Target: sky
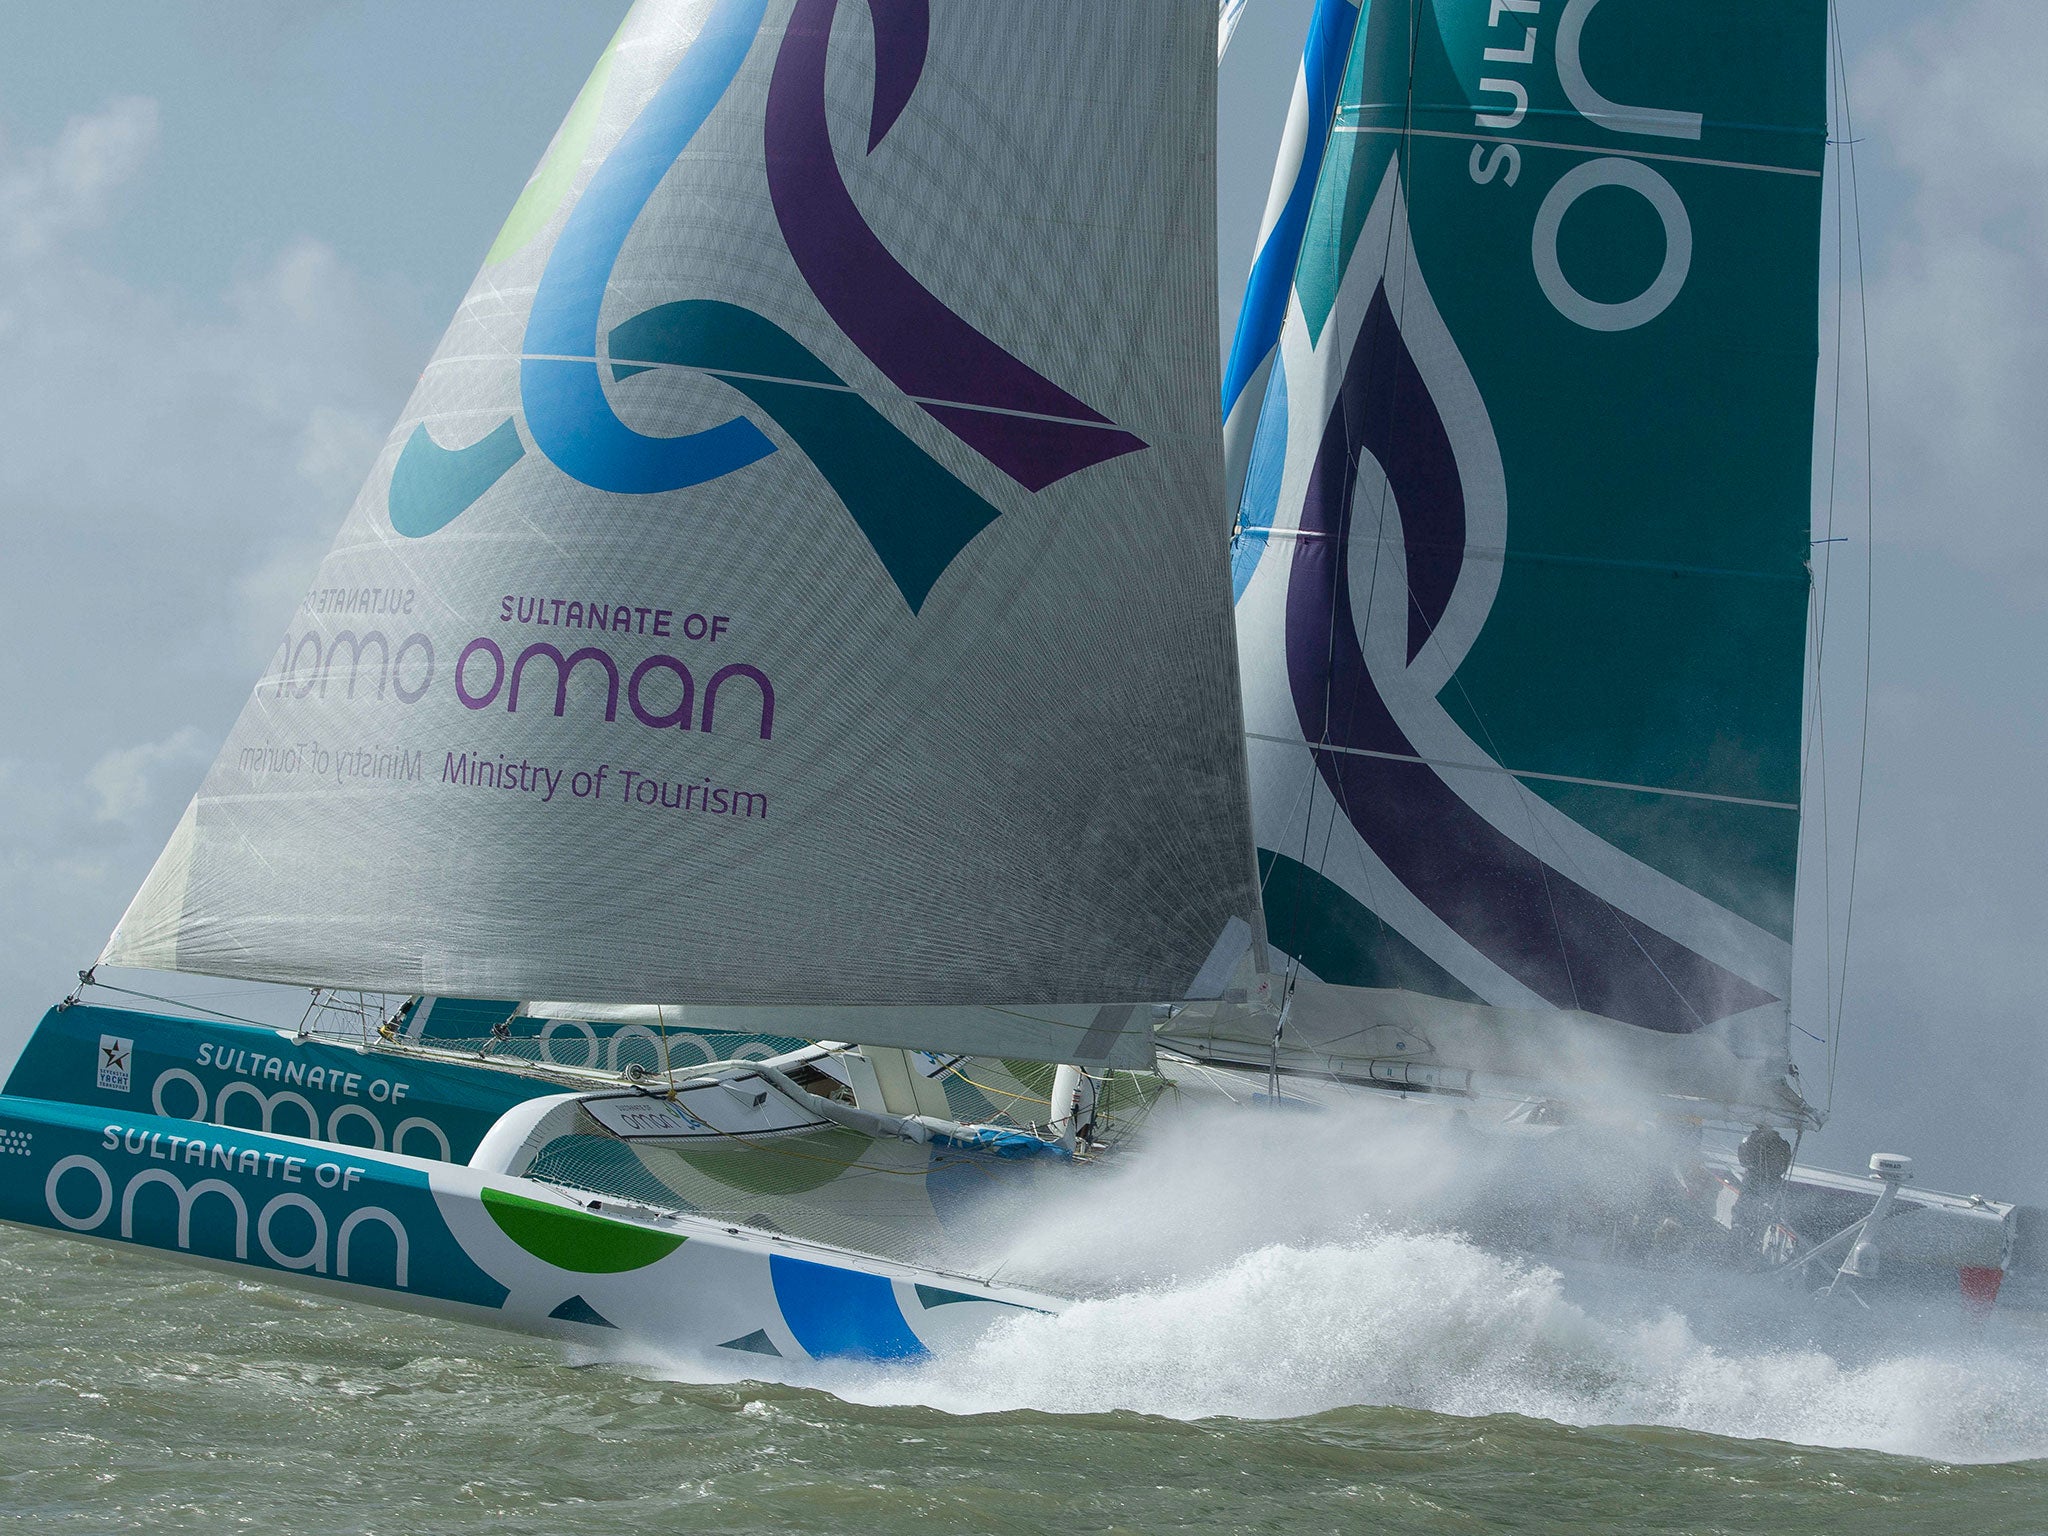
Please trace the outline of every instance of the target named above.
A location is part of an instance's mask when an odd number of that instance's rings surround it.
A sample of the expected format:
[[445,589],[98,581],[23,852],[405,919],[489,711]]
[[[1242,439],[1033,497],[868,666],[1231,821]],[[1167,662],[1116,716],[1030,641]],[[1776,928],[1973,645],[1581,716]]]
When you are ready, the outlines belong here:
[[[0,603],[10,637],[0,672],[0,1003],[18,1028],[59,997],[99,950],[230,725],[490,240],[627,4],[614,0],[16,0],[0,12]],[[2048,946],[2048,511],[2048,37],[2039,0],[1839,0],[1861,220],[1846,223],[1842,285],[1824,259],[1822,401],[1832,401],[1836,335],[1844,358],[1841,429],[1823,411],[1819,461],[1837,463],[1823,692],[1827,771],[1813,765],[1810,847],[1802,898],[1796,1046],[1810,1097],[1827,1093],[1829,1043],[1839,1043],[1831,1120],[1805,1153],[1853,1169],[1879,1148],[1914,1154],[1927,1183],[2048,1204],[2048,1066],[2040,1004]],[[1256,230],[1311,0],[1253,0],[1221,77],[1219,325],[1228,329]],[[1871,680],[1860,836],[1855,818],[1866,628]],[[184,981],[181,996],[221,1002],[229,986]],[[1851,849],[1861,848],[1849,927]]]

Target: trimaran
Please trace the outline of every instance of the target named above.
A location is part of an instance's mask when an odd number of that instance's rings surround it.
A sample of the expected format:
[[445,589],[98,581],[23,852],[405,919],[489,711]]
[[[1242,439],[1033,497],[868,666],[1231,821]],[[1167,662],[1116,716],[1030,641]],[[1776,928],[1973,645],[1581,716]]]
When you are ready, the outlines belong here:
[[1217,8],[1192,0],[640,0],[618,30],[495,242],[252,698],[99,962],[314,988],[304,1026],[286,1031],[126,1006],[96,976],[0,1054],[0,1218],[381,1302],[562,1337],[758,1355],[918,1359],[1061,1300],[962,1267],[947,1235],[1015,1177],[1078,1178],[1180,1103],[1400,1099],[1509,1139],[1607,1149],[1626,1120],[1741,1133],[1658,1172],[1639,1210],[1565,1209],[1550,1238],[1631,1261],[1669,1244],[1836,1287],[1935,1279],[1983,1306],[2028,1258],[2028,1212],[1981,1200],[1794,1167],[1784,1135],[1814,1126],[1788,1047],[1827,91],[1827,0],[1676,7],[1626,0],[1319,0],[1232,360],[1220,367],[1214,318]]

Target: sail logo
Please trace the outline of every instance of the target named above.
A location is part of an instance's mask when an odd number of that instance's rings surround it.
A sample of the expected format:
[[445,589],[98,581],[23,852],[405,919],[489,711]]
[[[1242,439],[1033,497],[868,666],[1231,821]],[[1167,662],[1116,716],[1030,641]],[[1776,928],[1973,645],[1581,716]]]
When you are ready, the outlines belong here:
[[[230,1112],[255,1120],[250,1130],[342,1144],[344,1133],[353,1128],[358,1141],[374,1152],[386,1150],[452,1162],[452,1144],[444,1128],[426,1115],[407,1115],[389,1129],[373,1108],[355,1100],[362,1092],[378,1103],[395,1103],[405,1098],[409,1085],[402,1081],[373,1077],[364,1084],[359,1073],[326,1072],[320,1066],[260,1057],[257,1062],[276,1063],[307,1091],[284,1085],[267,1091],[257,1082],[237,1076],[211,1091],[196,1074],[182,1067],[169,1067],[160,1072],[151,1087],[151,1110],[162,1117],[235,1128]],[[307,1094],[323,1091],[346,1096],[324,1116]],[[200,1065],[207,1065],[211,1044],[202,1044]],[[188,1110],[180,1102],[186,1089],[193,1096]]]
[[[402,446],[386,500],[394,530],[424,538],[453,522],[525,458],[528,444],[578,484],[622,495],[654,495],[716,481],[773,455],[779,446],[745,414],[680,436],[652,436],[624,423],[606,388],[653,369],[679,369],[723,384],[758,408],[820,474],[853,519],[912,613],[918,612],[939,578],[1000,511],[917,443],[789,331],[741,305],[695,298],[656,306],[603,333],[600,320],[612,272],[645,206],[730,89],[758,38],[769,0],[718,0],[695,41],[593,176],[567,217],[535,291],[520,356],[520,414],[463,448],[443,447],[420,422]],[[826,103],[825,64],[841,0],[796,0],[775,58],[766,99],[764,157],[768,191],[785,245],[828,318],[904,397],[992,466],[1032,493],[1084,469],[1147,446],[975,329],[900,264],[861,214],[837,164]],[[929,0],[865,0],[875,29],[876,79],[868,151],[880,150],[923,76],[930,39]],[[609,48],[534,183],[564,197],[568,174],[555,159],[581,153],[610,68]],[[523,246],[537,213],[522,197],[518,238],[493,247],[494,258]]]
[[[480,711],[501,705],[507,713],[548,709],[559,719],[570,711],[573,678],[579,693],[602,691],[602,718],[610,724],[625,715],[649,729],[712,732],[720,717],[729,721],[725,730],[772,740],[777,706],[775,685],[763,669],[746,662],[725,663],[702,677],[678,656],[658,651],[635,660],[596,643],[568,650],[541,640],[512,651],[488,636],[474,636],[458,651],[453,668],[441,670],[432,638],[419,631],[407,636],[394,647],[381,631],[344,631],[331,637],[313,628],[286,636],[258,687],[259,696],[294,702],[337,693],[352,701],[360,695],[413,707],[429,696],[439,676],[465,710]],[[313,740],[242,748],[235,762],[242,773],[286,778],[306,774],[340,783],[367,781],[418,782],[425,769],[420,751],[370,745],[333,749]]]
[[132,1039],[104,1034],[100,1037],[96,1059],[96,1086],[102,1091],[127,1093],[131,1087]]
[[44,1181],[44,1203],[52,1219],[70,1231],[102,1235],[111,1221],[122,1240],[137,1241],[138,1227],[169,1225],[170,1241],[153,1245],[195,1252],[195,1224],[214,1229],[204,1246],[228,1251],[207,1255],[252,1263],[251,1242],[274,1267],[368,1283],[355,1263],[357,1242],[373,1233],[383,1238],[376,1246],[390,1254],[388,1273],[393,1288],[409,1289],[411,1238],[401,1217],[381,1205],[359,1205],[333,1223],[324,1204],[300,1190],[282,1189],[255,1206],[240,1182],[252,1177],[327,1190],[347,1190],[363,1178],[363,1168],[340,1162],[246,1149],[227,1144],[107,1126],[103,1134],[102,1149],[195,1168],[197,1176],[182,1175],[170,1166],[138,1168],[119,1182],[98,1157],[80,1152],[54,1161]]
[[[1289,369],[1330,379],[1313,450],[1289,455],[1299,511],[1290,571],[1266,600],[1284,631],[1285,685],[1308,760],[1347,832],[1328,859],[1359,908],[1412,940],[1441,995],[1519,1009],[1580,1011],[1675,1035],[1776,1003],[1772,952],[1751,943],[1728,912],[1602,839],[1527,789],[1445,706],[1441,698],[1487,623],[1502,580],[1509,514],[1505,466],[1487,406],[1418,265],[1398,159],[1387,164],[1359,248],[1388,255],[1350,268],[1322,347],[1287,357]],[[1285,847],[1264,828],[1261,847]]]
[[[1540,289],[1555,310],[1570,322],[1597,333],[1635,330],[1661,316],[1682,290],[1690,273],[1694,242],[1690,216],[1676,189],[1652,162],[1623,154],[1583,161],[1562,175],[1541,200],[1531,234],[1531,260]],[[1564,219],[1585,195],[1609,186],[1634,193],[1654,212],[1662,227],[1665,251],[1657,274],[1634,297],[1613,301],[1590,298],[1565,274],[1558,250]],[[1581,57],[1583,28],[1601,0],[1566,0],[1558,21],[1554,47],[1557,78],[1570,105],[1588,124],[1616,134],[1696,141],[1702,136],[1702,113],[1625,105],[1607,98],[1589,79]],[[1483,68],[1474,109],[1475,128],[1503,136],[1521,128],[1531,108],[1527,77],[1513,70],[1535,65],[1542,0],[1490,0],[1491,43],[1482,50]],[[1474,144],[1468,171],[1474,183],[1515,186],[1523,168],[1522,146],[1504,139],[1492,145]],[[1519,43],[1509,44],[1501,29],[1521,34]]]

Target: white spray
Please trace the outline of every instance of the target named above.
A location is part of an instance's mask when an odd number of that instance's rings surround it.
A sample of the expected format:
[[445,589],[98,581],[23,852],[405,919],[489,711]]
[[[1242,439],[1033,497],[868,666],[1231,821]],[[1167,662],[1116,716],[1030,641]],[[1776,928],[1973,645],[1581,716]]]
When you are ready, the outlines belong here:
[[[1004,1241],[989,1253],[1004,1279],[1087,1295],[1061,1315],[1012,1319],[967,1354],[918,1368],[811,1367],[792,1378],[867,1403],[922,1403],[952,1412],[1125,1410],[1175,1417],[1294,1417],[1353,1406],[1395,1406],[1462,1415],[1517,1413],[1573,1424],[1653,1423],[1713,1433],[1978,1461],[2048,1455],[2048,1333],[2002,1322],[1969,1324],[1956,1306],[1877,1311],[1822,1307],[1798,1291],[1718,1267],[1560,1270],[1488,1246],[1477,1236],[1514,1211],[1522,1156],[1433,1114],[1397,1105],[1337,1113],[1201,1112],[1156,1129],[1121,1166],[1038,1195],[1003,1215]],[[1588,1198],[1600,1199],[1610,1168],[1589,1179]]]

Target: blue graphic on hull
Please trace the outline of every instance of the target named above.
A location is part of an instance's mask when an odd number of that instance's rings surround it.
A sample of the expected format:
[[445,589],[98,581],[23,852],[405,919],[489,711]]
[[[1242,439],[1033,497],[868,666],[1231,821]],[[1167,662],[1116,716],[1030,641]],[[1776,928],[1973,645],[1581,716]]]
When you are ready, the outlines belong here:
[[930,1352],[908,1325],[888,1277],[824,1265],[774,1253],[769,1262],[775,1296],[786,1324],[799,1344],[813,1358],[846,1357],[879,1360],[924,1359]]

